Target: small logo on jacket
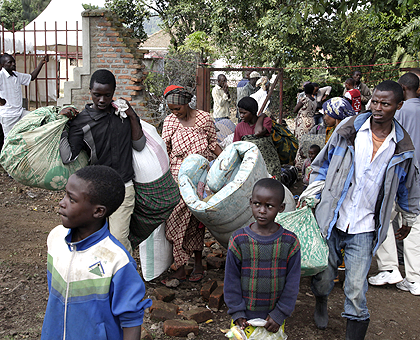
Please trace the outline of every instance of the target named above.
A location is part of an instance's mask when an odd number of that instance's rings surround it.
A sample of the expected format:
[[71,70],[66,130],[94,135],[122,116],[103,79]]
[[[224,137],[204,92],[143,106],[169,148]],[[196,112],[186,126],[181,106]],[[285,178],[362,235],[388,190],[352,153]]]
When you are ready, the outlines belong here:
[[98,276],[103,277],[104,273],[104,270],[102,265],[100,261],[97,262],[93,264],[94,265],[89,266],[89,272]]

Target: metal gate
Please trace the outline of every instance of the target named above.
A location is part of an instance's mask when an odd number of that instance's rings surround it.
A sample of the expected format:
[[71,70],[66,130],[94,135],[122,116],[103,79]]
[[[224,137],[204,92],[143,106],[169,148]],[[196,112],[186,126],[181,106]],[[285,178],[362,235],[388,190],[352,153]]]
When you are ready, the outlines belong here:
[[238,68],[232,67],[222,68],[202,67],[198,67],[196,74],[196,87],[197,105],[197,109],[204,110],[202,111],[210,112],[211,105],[210,80],[210,72],[215,71],[222,71],[226,72],[233,71],[244,71],[249,70],[256,71],[261,70],[272,71],[277,72],[277,76],[274,85],[270,89],[267,97],[263,105],[264,107],[272,94],[275,87],[279,82],[279,107],[278,118],[281,123],[283,111],[282,109],[283,97],[283,68],[257,67],[248,67]]
[[57,22],[49,23],[49,28],[45,21],[42,26],[34,21],[19,31],[15,31],[14,27],[10,30],[5,29],[3,23],[0,25],[0,52],[12,55],[16,61],[16,71],[23,73],[31,73],[46,54],[49,56],[49,62],[43,67],[36,80],[31,82],[30,86],[24,87],[23,92],[24,101],[23,106],[27,109],[31,110],[42,106],[55,105],[57,100],[64,88],[64,82],[72,80],[74,67],[82,66],[82,46],[78,44],[82,42],[82,32],[77,21],[73,23],[64,22],[60,22],[60,28]]

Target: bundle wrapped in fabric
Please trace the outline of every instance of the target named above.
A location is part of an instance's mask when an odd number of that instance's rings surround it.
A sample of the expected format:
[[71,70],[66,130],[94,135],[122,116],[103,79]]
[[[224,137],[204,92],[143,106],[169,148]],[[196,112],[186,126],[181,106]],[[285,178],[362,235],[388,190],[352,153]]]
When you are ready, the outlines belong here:
[[[169,169],[169,158],[166,149],[166,145],[153,126],[145,121],[141,121],[142,129],[146,139],[146,144],[142,151],[133,150],[133,166],[135,174],[134,182],[135,194],[135,205],[130,224],[130,232],[129,239],[133,249],[148,238],[170,215],[175,206],[179,203],[180,197],[178,186],[173,177]],[[142,263],[147,263],[147,261],[142,261]]]
[[312,207],[314,207],[314,203],[313,199],[306,199],[306,206],[291,212],[284,212],[277,215],[275,221],[280,224],[285,228],[295,233],[298,237],[301,247],[301,276],[311,276],[326,269],[328,265],[328,259],[329,251],[327,243],[322,236],[316,220],[312,212]]
[[[203,157],[196,154],[188,156],[181,165],[179,172],[178,179],[181,195],[188,207],[196,218],[205,225],[222,246],[227,247],[228,241],[233,231],[239,228],[247,226],[254,221],[249,201],[254,184],[260,179],[269,177],[265,163],[257,146],[252,143],[240,141],[230,145],[218,156],[209,170],[209,162]],[[289,211],[294,209],[295,205],[293,197],[286,187],[286,209]]]
[[28,186],[37,187],[52,190],[60,190],[64,189],[69,177],[75,172],[88,164],[88,155],[83,150],[75,161],[69,164],[63,164],[59,151],[59,147],[61,135],[66,126],[68,118],[59,114],[62,108],[54,106],[49,106],[36,109],[21,119],[13,128],[8,135],[0,155],[0,162],[5,170],[18,182]]

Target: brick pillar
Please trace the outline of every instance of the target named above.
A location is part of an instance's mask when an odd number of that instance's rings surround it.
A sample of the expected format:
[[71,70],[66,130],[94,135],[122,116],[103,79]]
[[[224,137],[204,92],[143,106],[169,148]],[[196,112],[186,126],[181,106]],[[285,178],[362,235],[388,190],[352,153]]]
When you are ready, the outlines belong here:
[[145,51],[139,51],[137,47],[140,40],[131,38],[131,29],[125,28],[122,24],[122,20],[115,14],[106,10],[101,9],[97,10],[87,10],[82,13],[83,47],[83,67],[75,69],[73,82],[66,82],[64,92],[64,98],[59,98],[58,105],[73,104],[79,109],[83,109],[86,103],[91,102],[89,91],[89,84],[91,74],[98,69],[107,69],[114,73],[117,83],[114,99],[122,97],[128,100],[140,117],[146,116],[144,89],[143,81],[147,74],[145,67],[142,61]]

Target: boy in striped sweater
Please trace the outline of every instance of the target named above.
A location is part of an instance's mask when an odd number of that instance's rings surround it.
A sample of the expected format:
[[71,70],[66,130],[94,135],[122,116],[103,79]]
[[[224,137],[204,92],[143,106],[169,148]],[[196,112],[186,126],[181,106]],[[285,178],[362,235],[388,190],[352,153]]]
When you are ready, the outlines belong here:
[[301,262],[300,244],[295,234],[285,229],[274,221],[277,214],[284,210],[284,186],[278,181],[267,177],[258,181],[254,186],[250,202],[255,222],[234,232],[230,238],[227,256],[224,285],[224,298],[233,322],[244,330],[248,325],[247,319],[260,318],[267,320],[265,327],[269,332],[276,333],[290,315],[294,309],[299,289]]

